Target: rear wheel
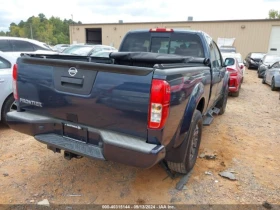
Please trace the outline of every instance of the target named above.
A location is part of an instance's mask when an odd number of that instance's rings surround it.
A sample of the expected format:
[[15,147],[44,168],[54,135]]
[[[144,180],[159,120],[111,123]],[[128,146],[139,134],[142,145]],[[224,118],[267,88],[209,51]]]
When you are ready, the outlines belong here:
[[236,92],[231,93],[231,96],[236,97],[240,96],[239,95],[240,90],[239,90]]
[[198,153],[201,140],[202,130],[202,116],[200,111],[196,110],[195,111],[193,115],[192,120],[192,121],[188,136],[185,140],[187,143],[186,153],[185,157],[183,161],[178,163],[167,161],[167,163],[170,169],[174,171],[179,173],[186,174],[191,171],[191,170],[194,166],[197,158]]
[[6,116],[7,113],[11,111],[16,111],[17,109],[17,105],[12,95],[8,97],[5,101],[2,108],[1,119],[3,123],[7,125]]
[[274,91],[278,89],[275,87],[275,82],[274,78],[272,78],[271,85],[271,90]]

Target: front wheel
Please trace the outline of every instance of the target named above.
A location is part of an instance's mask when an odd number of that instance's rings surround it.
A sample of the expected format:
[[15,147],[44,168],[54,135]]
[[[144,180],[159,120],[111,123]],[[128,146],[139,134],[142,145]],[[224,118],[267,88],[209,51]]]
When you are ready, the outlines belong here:
[[189,132],[187,138],[184,140],[187,141],[187,149],[185,157],[183,161],[178,163],[167,161],[167,163],[170,169],[174,171],[179,173],[186,174],[191,171],[195,164],[197,157],[201,140],[202,132],[202,125],[203,125],[201,112],[197,110],[196,109],[193,115]]

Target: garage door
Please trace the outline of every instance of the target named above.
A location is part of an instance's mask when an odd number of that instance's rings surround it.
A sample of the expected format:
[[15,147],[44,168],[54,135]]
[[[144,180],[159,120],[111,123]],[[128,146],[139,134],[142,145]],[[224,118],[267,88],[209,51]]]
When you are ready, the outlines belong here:
[[269,47],[268,52],[272,54],[279,54],[280,56],[280,26],[272,26],[272,28],[270,36]]

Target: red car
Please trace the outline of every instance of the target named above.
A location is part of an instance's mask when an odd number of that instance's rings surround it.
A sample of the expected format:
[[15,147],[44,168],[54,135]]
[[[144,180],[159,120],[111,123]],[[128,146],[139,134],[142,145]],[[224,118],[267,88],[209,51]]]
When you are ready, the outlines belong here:
[[226,68],[230,75],[229,86],[229,95],[236,97],[239,96],[240,88],[241,88],[241,84],[243,80],[243,74],[242,70],[239,65],[238,60],[235,58],[226,58],[225,61]]

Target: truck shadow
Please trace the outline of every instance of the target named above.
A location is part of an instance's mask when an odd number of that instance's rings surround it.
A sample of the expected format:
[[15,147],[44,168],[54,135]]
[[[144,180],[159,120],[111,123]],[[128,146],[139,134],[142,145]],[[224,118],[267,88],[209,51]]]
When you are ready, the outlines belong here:
[[0,131],[4,130],[2,131],[6,130],[9,130],[10,128],[6,125],[1,122],[0,123]]

